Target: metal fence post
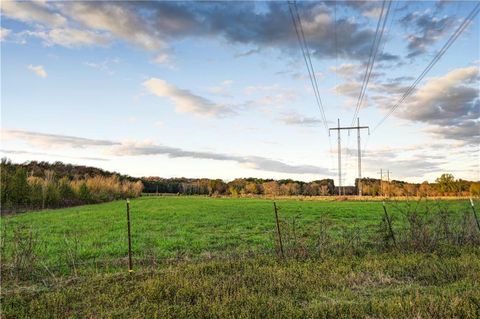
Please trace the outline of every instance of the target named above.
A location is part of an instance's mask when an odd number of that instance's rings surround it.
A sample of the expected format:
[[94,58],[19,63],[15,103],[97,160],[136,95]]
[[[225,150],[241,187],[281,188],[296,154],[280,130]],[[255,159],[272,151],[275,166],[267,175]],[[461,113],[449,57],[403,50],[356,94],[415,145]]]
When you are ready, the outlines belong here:
[[387,212],[387,211],[384,200],[383,202],[382,200],[382,204],[385,216],[386,221],[389,229],[390,235],[392,239],[395,246],[397,246],[396,240],[394,234],[391,224],[391,221]]
[[480,232],[480,223],[477,216],[473,200],[474,199],[470,198],[470,201],[474,216],[474,218],[475,218],[478,229]]
[[277,203],[273,202],[274,206],[275,216],[277,229],[277,233],[280,247],[280,251],[282,256],[283,259],[284,257],[284,253],[282,239],[279,222],[278,213],[277,209],[276,204]]
[[129,273],[132,273],[133,271],[132,257],[131,242],[131,231],[130,212],[130,203],[129,199],[126,200],[127,210],[127,218],[128,238],[128,249],[129,269]]

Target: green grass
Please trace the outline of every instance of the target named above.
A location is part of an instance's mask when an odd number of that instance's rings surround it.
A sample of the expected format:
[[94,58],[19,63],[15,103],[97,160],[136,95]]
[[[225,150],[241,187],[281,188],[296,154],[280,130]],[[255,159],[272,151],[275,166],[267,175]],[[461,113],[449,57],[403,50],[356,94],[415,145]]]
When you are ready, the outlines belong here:
[[[189,257],[208,255],[223,255],[227,252],[264,252],[273,250],[275,224],[272,201],[260,199],[218,199],[203,197],[151,197],[135,199],[131,204],[133,249],[135,256],[141,258],[147,252],[155,254],[158,258]],[[116,201],[111,203],[29,213],[3,218],[7,237],[12,236],[12,229],[21,225],[33,229],[38,235],[38,239],[45,245],[42,260],[49,265],[54,265],[62,262],[58,257],[65,255],[68,246],[77,238],[79,256],[81,260],[125,257],[127,244],[125,201]],[[380,202],[349,202],[281,200],[276,202],[280,209],[279,214],[282,219],[290,222],[295,215],[299,232],[309,232],[320,226],[322,216],[331,222],[333,232],[338,233],[344,228],[358,227],[364,237],[370,235],[383,217],[383,210]],[[471,209],[467,201],[450,201],[447,206],[457,213]],[[400,211],[390,204],[389,211],[395,221],[394,227],[402,227],[404,220]],[[398,203],[397,206],[405,207],[406,203]]]
[[[480,317],[480,249],[474,246],[451,247],[447,252],[437,251],[426,253],[397,250],[386,252],[368,247],[361,252],[347,251],[300,258],[279,259],[275,253],[275,222],[272,200],[193,197],[146,197],[131,201],[133,253],[136,272],[130,275],[126,271],[127,243],[125,201],[27,213],[2,218],[2,289],[1,296],[2,318],[82,317],[219,318],[231,317],[256,318],[327,318],[350,317],[440,318],[453,317],[476,318]],[[298,239],[315,237],[325,223],[331,224],[330,234],[340,242],[350,230],[355,230],[362,241],[371,241],[383,216],[381,202],[339,201],[306,201],[290,199],[277,201],[287,247],[294,217]],[[458,218],[471,209],[467,200],[420,204],[420,211],[439,209],[438,205],[446,207]],[[13,251],[27,251],[30,244],[35,245],[35,254],[24,262],[25,273],[14,277],[7,266],[13,264]],[[388,203],[388,210],[394,221],[394,230],[398,232],[407,225],[402,211],[411,203]],[[112,262],[92,264],[93,260],[107,260]],[[32,240],[21,241],[31,234]]]
[[381,254],[353,257],[327,258],[321,261],[313,260],[280,262],[272,258],[253,258],[234,260],[215,260],[164,265],[150,271],[143,271],[130,275],[125,272],[76,278],[59,283],[48,289],[40,285],[21,291],[7,291],[2,294],[2,307],[5,318],[213,318],[426,318],[478,318],[480,314],[480,259],[478,254],[465,252],[462,256],[441,258],[435,255],[415,254]]

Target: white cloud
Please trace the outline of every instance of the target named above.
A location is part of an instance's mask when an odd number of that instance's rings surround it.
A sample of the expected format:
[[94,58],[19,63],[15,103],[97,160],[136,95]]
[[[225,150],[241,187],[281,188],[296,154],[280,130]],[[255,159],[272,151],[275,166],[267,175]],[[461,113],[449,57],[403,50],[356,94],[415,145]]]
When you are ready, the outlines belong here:
[[223,80],[219,85],[211,87],[208,89],[209,91],[210,92],[217,95],[225,97],[230,97],[232,96],[231,91],[231,86],[233,83],[233,81],[231,80]]
[[74,47],[85,46],[97,45],[104,46],[110,43],[111,41],[110,37],[106,34],[101,33],[92,31],[69,28],[58,28],[47,31],[30,31],[26,32],[26,35],[33,36],[42,39],[47,46],[59,45],[70,48]]
[[278,84],[275,84],[271,85],[263,85],[249,86],[244,89],[245,94],[250,95],[260,92],[265,92],[269,93],[272,92],[277,91],[281,88],[280,87]]
[[330,17],[331,12],[324,11],[325,9],[320,6],[315,6],[309,14],[309,19],[303,19],[302,24],[305,34],[316,34],[319,36],[324,37],[328,35],[329,27],[333,21],[332,17]]
[[[398,118],[429,125],[423,131],[433,134],[435,138],[450,139],[460,141],[467,144],[477,144],[480,137],[480,100],[478,83],[480,79],[479,67],[475,66],[454,69],[444,75],[427,79],[424,84],[418,87],[415,92],[404,101],[393,114]],[[399,82],[394,81],[386,84],[372,85],[372,89],[379,93],[371,98],[379,108],[389,111],[400,99],[407,87]]]
[[55,153],[36,152],[17,150],[9,150],[1,149],[0,152],[1,153],[16,155],[32,155],[36,158],[39,156],[52,157],[56,159],[60,158],[75,159],[87,160],[96,161],[107,161],[111,160],[106,158],[92,157],[88,157],[70,156],[62,154]]
[[2,13],[11,18],[25,22],[41,23],[53,27],[57,27],[65,25],[67,21],[65,17],[58,13],[51,12],[48,4],[43,2],[37,1],[2,1]]
[[2,129],[1,132],[1,136],[2,140],[19,140],[24,141],[32,145],[43,148],[50,149],[54,146],[70,147],[77,148],[84,148],[94,146],[112,146],[120,143],[104,140],[98,140],[78,137],[54,134],[50,134],[35,132],[24,131],[20,130]]
[[10,31],[12,30],[1,27],[0,30],[0,41],[1,41],[5,40],[7,36],[12,32]]
[[113,69],[112,71],[112,65],[114,65],[120,63],[120,59],[118,58],[108,58],[104,60],[99,62],[92,62],[90,61],[84,62],[84,65],[107,73],[107,74],[112,75],[116,73]]
[[272,111],[272,107],[276,107],[290,103],[297,99],[299,93],[295,90],[290,88],[282,87],[277,84],[273,84],[269,85],[254,85],[245,87],[243,91],[244,91],[245,95],[251,96],[256,95],[257,97],[253,100],[249,101],[247,104],[251,106],[262,107],[263,111],[268,113]]
[[164,52],[157,54],[152,60],[152,62],[159,65],[166,66],[172,68],[174,67],[174,64],[171,55],[165,52]]
[[363,12],[363,15],[366,17],[374,19],[378,19],[381,13],[381,7],[375,7]]
[[[5,1],[3,12],[7,17],[28,23],[35,28],[28,30],[34,35],[48,37],[50,44],[64,44],[68,47],[93,44],[104,45],[111,42],[105,39],[119,39],[153,53],[158,63],[164,63],[165,58],[161,53],[169,50],[169,41],[176,41],[190,37],[214,38],[223,39],[232,44],[249,44],[259,50],[274,48],[288,54],[298,50],[296,37],[290,23],[290,16],[287,7],[274,2],[268,2],[263,10],[259,11],[253,6],[237,3],[233,4],[204,2],[198,3],[164,1],[154,3],[138,1],[33,1],[17,2]],[[368,56],[374,32],[371,28],[347,19],[342,19],[334,22],[331,10],[323,3],[310,3],[306,2],[299,5],[304,13],[303,24],[313,55],[319,58],[335,56],[339,53],[343,58],[362,59]],[[55,41],[52,37],[61,35],[49,34],[54,30],[71,30],[83,31],[83,36],[90,35],[90,41],[83,40],[74,45],[73,41],[67,42],[63,36],[61,41]],[[334,40],[334,28],[340,41]],[[95,35],[102,35],[102,39],[91,39]],[[66,34],[66,31],[55,31],[59,33]]]
[[361,87],[361,83],[359,82],[347,82],[335,86],[332,91],[336,93],[336,94],[343,95],[350,97],[356,97],[359,95]]
[[292,165],[273,159],[256,156],[244,156],[228,154],[200,151],[191,151],[178,148],[155,144],[151,142],[139,142],[129,141],[124,142],[120,145],[112,147],[109,152],[110,155],[121,156],[134,156],[157,155],[166,155],[171,158],[188,158],[236,162],[242,166],[247,168],[265,171],[295,174],[315,174],[330,175],[329,169],[311,165]]
[[396,115],[402,118],[434,125],[430,130],[436,134],[441,134],[446,138],[461,139],[474,142],[476,138],[480,135],[479,123],[480,109],[479,90],[478,86],[479,76],[479,69],[475,66],[455,69],[443,76],[430,78],[425,84],[398,109]]
[[141,142],[135,141],[128,141],[118,142],[106,140],[99,140],[79,137],[14,130],[2,129],[2,139],[9,140],[23,141],[43,149],[50,149],[53,147],[64,147],[81,148],[102,147],[105,153],[109,155],[121,157],[126,156],[146,156],[163,155],[173,158],[188,158],[205,160],[226,161],[235,162],[243,166],[258,170],[294,174],[316,174],[329,175],[332,173],[327,169],[322,167],[310,165],[297,165],[285,163],[278,160],[257,156],[245,156],[205,151],[185,150],[180,148],[156,144],[150,141]]
[[[363,160],[367,170],[380,167],[387,167],[392,171],[395,179],[404,179],[422,181],[430,177],[436,178],[442,173],[452,171],[448,167],[462,168],[465,173],[462,178],[471,179],[475,170],[478,170],[478,163],[475,165],[478,149],[475,152],[471,147],[467,146],[463,143],[455,142],[447,142],[442,140],[429,143],[413,144],[401,146],[371,148],[363,153]],[[356,153],[356,149],[349,149],[349,153],[354,156]],[[379,171],[369,171],[373,174]],[[458,166],[459,161],[463,164]],[[454,163],[451,159],[455,159]]]
[[[449,117],[458,111],[461,111],[460,107],[472,98],[470,94],[474,97],[478,89],[478,83],[479,71],[478,67],[470,67],[456,69],[440,77],[432,78],[423,85],[416,93],[411,100],[412,100],[404,109],[403,115],[411,117],[413,113],[421,118],[425,115],[433,115],[439,111],[445,113],[444,116]],[[476,87],[464,92],[458,92],[458,89],[464,88],[470,84],[476,84]],[[459,95],[457,93],[466,93]],[[468,99],[465,102],[464,98]]]
[[279,119],[281,122],[287,125],[294,125],[310,127],[318,127],[322,125],[322,120],[318,118],[300,115],[300,114],[293,112],[289,113],[287,113],[282,115]]
[[361,64],[357,64],[345,63],[337,67],[334,66],[329,68],[330,71],[348,79],[356,78],[363,74],[361,71],[362,67],[363,68]]
[[156,35],[156,31],[148,27],[148,25],[142,17],[135,10],[131,10],[130,6],[118,3],[104,2],[67,2],[62,5],[62,11],[66,13],[73,19],[92,29],[108,31],[114,35],[147,50],[153,51],[166,47],[165,43]]
[[47,73],[44,69],[43,66],[40,65],[36,66],[30,65],[29,64],[28,69],[32,71],[37,75],[40,77],[45,78],[47,77]]
[[152,78],[144,82],[143,81],[143,86],[151,93],[157,96],[167,98],[171,100],[175,106],[176,111],[182,113],[190,113],[201,116],[212,117],[219,117],[234,114],[233,108],[222,104],[217,104],[207,99],[192,93],[189,90],[181,89],[161,79],[156,78]]

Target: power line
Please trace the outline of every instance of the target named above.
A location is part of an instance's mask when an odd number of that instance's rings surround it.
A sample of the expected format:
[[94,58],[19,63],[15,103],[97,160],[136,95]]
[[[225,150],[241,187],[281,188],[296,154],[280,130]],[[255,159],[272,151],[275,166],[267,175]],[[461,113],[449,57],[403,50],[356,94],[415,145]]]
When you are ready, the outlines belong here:
[[[329,130],[326,118],[322,101],[320,95],[317,81],[315,73],[311,59],[309,49],[306,40],[302,25],[300,16],[295,1],[291,2],[288,2],[290,12],[292,19],[293,24],[302,53],[307,69],[312,87],[314,92],[316,102],[321,114],[323,124],[326,130],[329,137],[329,144],[330,150],[329,155],[331,160],[333,160],[332,153],[332,145],[330,137]],[[297,15],[293,14],[295,9],[296,14]]]
[[[383,35],[390,10],[391,5],[392,1],[388,1],[388,5],[385,13],[385,7],[387,0],[384,0],[382,4],[381,11],[378,20],[376,28],[375,34],[364,75],[361,88],[356,105],[351,125],[353,126],[358,115],[366,92],[376,58],[377,57],[381,41]],[[349,135],[347,141],[347,149],[348,149],[350,141]],[[347,151],[347,164],[349,155]],[[383,46],[380,52],[383,52]]]
[[[385,40],[383,43],[380,53],[381,51],[383,54],[386,45],[388,36],[392,28],[396,15],[399,2],[400,1],[394,1],[395,3],[392,9],[393,11],[392,16],[391,16],[389,25],[384,36]],[[364,144],[362,151],[362,155],[365,159],[366,154],[368,154],[367,149],[368,151],[369,142],[371,134],[368,134],[367,138]]]
[[[336,0],[334,3],[334,34],[335,52],[335,70],[336,68],[335,77],[335,85],[337,85],[338,61],[338,51],[337,32],[337,11]],[[338,95],[337,91],[335,89],[336,95]]]
[[326,118],[322,101],[320,97],[317,80],[316,77],[311,59],[310,53],[304,33],[303,26],[301,20],[296,3],[297,2],[293,2],[299,24],[303,41],[305,48],[305,52],[307,53],[307,57],[309,62],[311,73],[313,77],[314,82],[317,93],[320,109],[325,128],[326,128],[328,132],[328,127]]
[[[335,0],[334,3],[334,33],[335,53],[335,70],[336,68],[335,77],[335,86],[337,86],[338,82],[338,74],[337,70],[338,66],[338,49],[337,28],[337,1]],[[329,140],[330,150],[329,154],[330,160],[330,169],[332,169],[334,165],[333,162],[332,146],[330,137],[330,133],[329,135]],[[338,94],[337,90],[335,90],[336,100],[335,98],[336,104],[338,101]]]
[[465,19],[462,23],[450,37],[441,49],[434,57],[424,70],[410,86],[403,95],[400,99],[390,110],[379,122],[374,128],[374,131],[390,117],[393,113],[415,89],[419,83],[433,67],[440,59],[461,34],[468,26],[475,17],[480,11],[480,3],[477,4],[470,13]]
[[[382,6],[381,12],[377,23],[377,27],[369,58],[360,93],[357,102],[356,108],[353,117],[352,121],[352,125],[353,125],[357,117],[366,92],[376,58],[378,54],[378,49],[384,32],[390,9],[391,5],[391,1],[388,1],[388,7],[384,16],[385,5],[388,0],[384,0]],[[379,33],[380,25],[382,25],[381,31]]]
[[318,88],[318,84],[314,70],[308,46],[306,40],[298,9],[295,2],[289,2],[289,8],[293,23],[294,27],[297,37],[307,69],[312,87],[314,92],[316,101],[322,117],[322,121],[328,133],[328,127],[323,105]]
[[393,8],[392,7],[393,12],[392,16],[390,20],[390,23],[386,31],[385,36],[385,40],[383,43],[381,51],[379,51],[383,53],[385,46],[386,45],[388,36],[392,28],[393,23],[395,19],[399,2],[400,1],[391,1],[396,3],[395,4]]
[[365,83],[366,83],[370,68],[370,66],[372,63],[372,58],[376,55],[377,41],[378,36],[382,19],[385,6],[386,0],[384,0],[382,4],[381,13],[380,13],[376,28],[375,35],[373,41],[364,75],[360,92],[357,102],[352,121],[352,125],[353,125],[355,118],[358,114],[360,107],[361,100],[363,100],[363,97],[365,89]]

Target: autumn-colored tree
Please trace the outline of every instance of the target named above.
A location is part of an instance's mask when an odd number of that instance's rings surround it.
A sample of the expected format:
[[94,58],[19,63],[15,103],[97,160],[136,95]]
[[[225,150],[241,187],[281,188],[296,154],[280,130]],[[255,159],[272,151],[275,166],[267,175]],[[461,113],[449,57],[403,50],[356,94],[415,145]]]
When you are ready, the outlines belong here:
[[437,177],[436,181],[438,188],[442,195],[447,195],[447,194],[455,192],[455,180],[453,175],[451,174],[443,174],[438,178]]
[[418,188],[415,184],[408,184],[410,183],[403,185],[404,190],[404,194],[407,196],[415,196],[417,194]]
[[259,185],[254,182],[247,182],[245,186],[245,192],[248,194],[260,194],[260,190]]
[[279,194],[279,186],[277,182],[275,181],[270,181],[262,184],[264,191],[265,195],[276,196],[280,195]]
[[426,181],[425,181],[419,186],[418,190],[417,195],[421,197],[428,197],[430,194],[430,186],[428,182]]
[[473,182],[475,183],[471,183],[469,191],[471,196],[480,196],[480,182]]
[[287,182],[289,183],[282,184],[280,187],[280,194],[283,195],[293,196],[294,195],[299,195],[301,192],[301,188],[299,184],[295,182]]
[[209,180],[208,187],[209,195],[213,195],[213,194],[217,195],[219,194],[223,194],[227,188],[226,184],[221,180],[220,179],[216,179],[214,180]]

